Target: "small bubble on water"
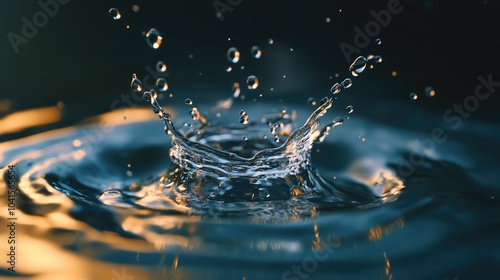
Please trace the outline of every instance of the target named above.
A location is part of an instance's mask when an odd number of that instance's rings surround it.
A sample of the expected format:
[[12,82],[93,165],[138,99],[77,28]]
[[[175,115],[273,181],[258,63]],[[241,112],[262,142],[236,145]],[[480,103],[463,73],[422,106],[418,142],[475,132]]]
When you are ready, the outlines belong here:
[[226,67],[226,72],[231,72],[232,71],[232,67],[231,66],[227,66],[229,67]]
[[157,72],[165,72],[167,69],[167,65],[162,61],[158,61],[156,65],[156,68]]
[[168,84],[164,78],[158,78],[156,81],[156,85],[158,89],[158,90],[163,92],[167,90],[168,88]]
[[149,46],[153,48],[154,49],[158,49],[160,46],[162,42],[162,37],[159,32],[159,31],[154,28],[151,28],[146,34],[146,40]]
[[248,89],[253,90],[257,88],[259,84],[258,78],[254,75],[252,75],[248,77],[246,81],[247,83]]
[[121,192],[118,190],[110,190],[103,192],[101,196],[101,198],[116,198],[121,197]]
[[418,97],[417,93],[413,92],[411,93],[410,94],[410,99],[413,100],[417,100],[418,98]]
[[382,41],[381,43],[381,39],[376,39],[375,42],[377,45],[381,45]]
[[433,87],[429,86],[427,86],[424,90],[427,97],[434,97],[436,93]]
[[194,104],[193,103],[193,102],[190,98],[186,98],[188,99],[185,99],[185,104],[190,105]]
[[354,61],[349,67],[349,71],[351,71],[351,74],[356,77],[357,76],[364,71],[367,65],[367,61],[365,57],[363,56],[358,56]]
[[308,102],[308,104],[312,106],[316,106],[317,102],[316,101],[313,97],[310,97],[307,102]]
[[239,118],[240,123],[244,124],[248,124],[249,122],[249,116],[245,114],[244,114],[240,116],[240,120]]
[[271,45],[274,43],[274,40],[271,38],[268,39],[268,44]]
[[117,20],[121,18],[121,15],[118,9],[114,8],[111,8],[109,11],[110,16],[115,20]]
[[341,82],[341,83],[344,89],[345,88],[349,88],[351,87],[353,83],[351,79],[350,78],[346,78],[346,79]]
[[354,109],[355,108],[351,105],[348,105],[346,108],[346,112],[349,114],[353,113]]
[[250,51],[252,56],[253,57],[257,59],[259,59],[261,57],[262,53],[261,49],[257,46],[253,46]]
[[340,92],[341,92],[342,89],[342,85],[338,83],[336,83],[331,87],[330,91],[332,94],[336,94]]
[[240,57],[240,53],[237,48],[233,47],[232,47],[228,49],[227,53],[227,57],[229,61],[233,63],[237,63],[238,62]]
[[143,88],[142,86],[142,82],[138,79],[136,74],[132,74],[132,78],[131,85],[132,89],[136,92],[141,92]]

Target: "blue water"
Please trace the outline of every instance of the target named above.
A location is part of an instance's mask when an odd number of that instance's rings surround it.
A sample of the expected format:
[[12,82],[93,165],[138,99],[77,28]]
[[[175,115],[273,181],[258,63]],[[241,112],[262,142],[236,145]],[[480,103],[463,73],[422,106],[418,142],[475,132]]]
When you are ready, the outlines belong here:
[[[421,116],[418,126],[411,126],[404,117],[397,125],[374,120],[361,112],[353,115],[341,126],[334,128],[324,142],[315,144],[312,149],[311,164],[328,183],[352,195],[362,194],[364,203],[341,205],[333,202],[302,199],[300,195],[250,201],[211,199],[206,203],[192,203],[193,197],[173,194],[164,183],[175,169],[169,157],[170,139],[163,131],[162,122],[146,107],[128,110],[126,119],[119,113],[102,115],[87,123],[0,143],[1,193],[5,198],[8,165],[15,165],[18,187],[16,202],[18,253],[17,273],[29,279],[150,279],[496,279],[494,267],[500,263],[500,221],[497,216],[500,209],[497,175],[500,137],[497,124],[470,122],[455,130],[445,126],[438,118]],[[417,140],[430,139],[431,130],[443,126],[449,138],[444,143],[421,147]],[[377,194],[394,184],[403,184],[401,192],[382,202]],[[254,117],[275,110],[275,103],[250,108]],[[188,120],[184,107],[172,118],[179,127]],[[294,107],[302,119],[310,115],[313,107]],[[240,111],[233,108],[221,120],[230,121]],[[2,261],[0,275],[11,275]],[[323,124],[335,116],[335,105],[331,115],[325,116]],[[373,194],[372,199],[366,199],[367,189]],[[6,208],[6,199],[1,199],[2,210]],[[6,211],[0,211],[3,219],[8,217]],[[191,192],[202,192],[192,187]]]

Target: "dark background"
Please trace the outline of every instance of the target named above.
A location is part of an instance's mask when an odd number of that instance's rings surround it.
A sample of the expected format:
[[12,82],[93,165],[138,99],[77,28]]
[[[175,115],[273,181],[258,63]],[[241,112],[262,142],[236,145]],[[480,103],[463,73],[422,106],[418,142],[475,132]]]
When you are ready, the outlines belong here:
[[[111,110],[111,104],[123,94],[130,94],[130,75],[136,72],[140,78],[147,74],[146,66],[154,68],[158,60],[163,60],[168,66],[169,93],[175,94],[173,99],[164,98],[160,103],[183,107],[184,98],[191,97],[198,103],[210,103],[231,96],[231,84],[238,82],[243,85],[248,75],[253,74],[259,76],[260,86],[255,92],[243,90],[248,102],[263,93],[262,100],[273,102],[283,98],[283,103],[290,107],[304,105],[309,97],[320,98],[329,94],[330,86],[349,76],[348,65],[339,46],[343,41],[353,45],[355,25],[363,29],[368,22],[373,21],[370,11],[386,9],[388,1],[258,1],[244,0],[232,10],[223,13],[224,21],[217,18],[212,0],[200,1],[120,1],[116,0],[86,1],[70,0],[66,5],[59,5],[59,12],[47,22],[28,43],[19,45],[19,53],[15,53],[7,37],[9,31],[21,35],[22,16],[32,21],[33,15],[42,9],[36,1],[22,1],[10,0],[3,3],[0,13],[0,66],[0,100],[9,100],[9,106],[0,111],[0,117],[19,110],[54,105],[61,100],[65,104],[64,121],[52,126],[63,126]],[[376,45],[373,38],[368,47],[362,49],[361,55],[378,54],[383,55],[384,63],[354,79],[354,87],[339,96],[345,104],[354,104],[357,112],[386,119],[417,116],[405,116],[406,108],[412,108],[421,113],[439,116],[454,103],[461,103],[465,97],[474,93],[478,76],[493,74],[493,80],[500,81],[498,53],[500,44],[499,30],[498,1],[460,1],[400,0],[404,10],[399,15],[393,15],[390,24],[380,31],[381,46]],[[467,121],[478,120],[497,123],[498,89],[492,97],[480,104],[480,108]],[[148,46],[142,33],[152,27],[158,29],[164,38],[160,49],[155,50]],[[232,64],[226,59],[226,50],[233,45],[240,50],[242,57],[229,74],[224,68]],[[250,47],[257,44],[264,51],[260,60],[250,58]],[[120,9],[122,19],[113,20],[107,12],[112,7]],[[426,98],[423,91],[426,86],[433,86],[437,94],[432,98]],[[408,97],[411,92],[417,92],[420,98],[414,102]],[[131,11],[134,4],[140,5],[139,13]],[[267,44],[268,38],[274,38],[274,45]],[[326,24],[325,17],[331,17],[331,22]],[[397,71],[398,75],[393,77],[391,71]],[[41,129],[28,131],[33,134]]]

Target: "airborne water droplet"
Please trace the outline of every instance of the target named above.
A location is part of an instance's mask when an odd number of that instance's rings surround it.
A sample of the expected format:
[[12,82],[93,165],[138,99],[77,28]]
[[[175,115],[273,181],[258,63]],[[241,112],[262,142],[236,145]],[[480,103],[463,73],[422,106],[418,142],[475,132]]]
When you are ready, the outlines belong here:
[[375,42],[377,45],[381,45],[381,39],[376,39]]
[[271,38],[268,39],[268,44],[271,45],[274,43],[274,40]]
[[156,68],[157,72],[164,72],[168,69],[167,68],[166,64],[162,61],[158,61],[156,65]]
[[349,67],[349,71],[351,71],[351,74],[356,77],[357,76],[364,71],[367,65],[367,61],[365,57],[359,55]]
[[142,82],[138,79],[136,74],[132,74],[132,78],[131,85],[132,89],[136,92],[141,92],[143,88],[142,87]]
[[232,67],[231,66],[227,66],[229,67],[226,67],[226,72],[231,72],[232,71]]
[[312,106],[316,106],[317,102],[316,101],[313,97],[310,97],[307,102],[308,102],[308,104]]
[[434,97],[436,93],[433,87],[429,86],[427,86],[424,91],[425,91],[426,96],[430,97]]
[[248,89],[253,90],[257,88],[259,84],[258,78],[254,75],[252,75],[248,77],[246,82],[247,82]]
[[251,53],[252,57],[257,58],[255,59],[259,59],[261,57],[262,53],[261,49],[257,46],[253,46],[251,49]]
[[232,87],[233,95],[234,98],[238,98],[240,94],[240,92],[241,92],[239,83],[234,83]]
[[157,85],[158,90],[163,92],[167,90],[168,89],[168,85],[165,79],[163,78],[158,78],[156,82],[156,87]]
[[355,108],[351,105],[348,105],[346,108],[346,112],[349,114],[353,113],[354,109]]
[[341,83],[344,88],[348,88],[352,86],[352,84],[353,84],[351,79],[350,78],[346,78],[346,79],[341,82]]
[[109,13],[114,20],[117,20],[121,18],[121,15],[118,9],[115,8],[111,8],[109,11]]
[[331,88],[331,90],[330,88],[331,93],[335,94],[339,93],[342,89],[342,85],[338,83],[335,83]]
[[340,117],[335,118],[332,122],[332,125],[333,127],[338,126],[343,124],[343,119]]
[[382,56],[380,55],[368,55],[367,57],[367,61],[371,63],[381,63],[382,61]]
[[189,98],[188,97],[185,101],[185,104],[190,105],[194,104],[193,103],[193,101]]
[[146,34],[146,40],[149,46],[155,49],[158,49],[160,46],[162,42],[162,37],[159,32],[159,31],[154,28],[151,28]]
[[240,123],[244,124],[248,124],[249,122],[249,116],[245,114],[244,114],[240,116]]
[[413,92],[411,93],[410,94],[410,99],[413,100],[417,100],[418,98],[418,97],[417,93]]
[[237,48],[233,47],[232,47],[228,49],[227,53],[227,57],[229,61],[233,63],[237,63],[238,62],[240,57],[240,53]]

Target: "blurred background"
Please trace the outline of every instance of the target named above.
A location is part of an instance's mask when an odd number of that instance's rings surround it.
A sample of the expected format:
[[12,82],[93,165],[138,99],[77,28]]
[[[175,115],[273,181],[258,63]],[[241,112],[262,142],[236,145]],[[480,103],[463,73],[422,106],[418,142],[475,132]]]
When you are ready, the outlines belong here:
[[[423,115],[435,115],[439,120],[444,111],[473,93],[479,83],[476,77],[492,75],[494,81],[500,81],[498,51],[500,47],[498,1],[459,1],[449,2],[426,0],[400,0],[401,13],[391,15],[391,21],[370,39],[366,47],[359,48],[359,55],[382,55],[384,61],[354,79],[347,68],[358,54],[352,54],[348,62],[340,46],[342,42],[355,46],[356,26],[363,30],[374,18],[370,11],[387,10],[387,4],[399,1],[297,1],[214,0],[166,1],[113,0],[93,1],[59,0],[22,1],[9,0],[3,3],[0,13],[1,23],[0,58],[0,126],[6,127],[9,115],[35,108],[56,108],[61,114],[42,125],[27,125],[19,129],[4,129],[0,134],[0,142],[59,127],[75,124],[87,118],[125,106],[147,106],[138,101],[127,105],[122,96],[130,95],[131,74],[136,73],[141,78],[151,73],[160,59],[169,67],[163,75],[170,86],[161,102],[170,106],[183,106],[185,98],[192,98],[199,104],[213,104],[232,95],[231,85],[236,82],[240,83],[247,102],[281,102],[281,107],[306,106],[309,96],[318,100],[329,94],[330,86],[350,76],[355,85],[339,97],[339,102],[354,105],[357,113],[395,123],[402,118],[420,118],[414,112]],[[499,101],[495,93],[466,121],[497,122],[496,111]],[[155,50],[147,44],[144,34],[151,28],[156,28],[163,38],[161,46]],[[229,47],[238,47],[242,57],[237,64],[231,64],[225,56]],[[253,74],[259,78],[260,86],[250,93],[244,86],[247,77]],[[24,35],[26,20],[41,25],[28,38]],[[39,13],[47,3],[57,3],[57,10],[45,17]],[[263,53],[260,59],[250,57],[250,48],[255,45],[259,46]],[[118,8],[122,17],[115,21],[109,14],[109,8]],[[37,119],[52,113],[43,110],[24,117]],[[430,85],[437,93],[431,98],[425,96],[425,89]],[[409,97],[413,91],[420,97],[416,101]],[[380,46],[375,43],[376,39],[382,40]],[[226,73],[228,65],[234,69]]]

